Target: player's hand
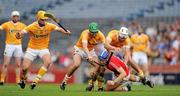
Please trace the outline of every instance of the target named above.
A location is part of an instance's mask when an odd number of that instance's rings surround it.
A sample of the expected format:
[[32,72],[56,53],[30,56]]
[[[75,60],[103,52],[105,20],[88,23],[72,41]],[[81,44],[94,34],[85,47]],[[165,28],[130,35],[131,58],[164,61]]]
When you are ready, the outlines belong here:
[[17,39],[21,39],[22,37],[20,33],[19,32],[15,34],[15,36]]
[[91,55],[89,53],[87,58],[89,62],[93,62],[93,59]]
[[64,33],[70,35],[71,33],[68,29],[67,31],[68,32]]
[[88,56],[88,59],[91,63],[93,60],[91,56]]

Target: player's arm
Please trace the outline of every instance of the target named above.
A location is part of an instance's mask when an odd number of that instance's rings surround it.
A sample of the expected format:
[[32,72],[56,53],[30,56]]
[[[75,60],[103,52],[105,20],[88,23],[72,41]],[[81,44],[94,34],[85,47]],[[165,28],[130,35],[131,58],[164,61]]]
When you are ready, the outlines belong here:
[[112,40],[111,37],[107,36],[106,39],[105,43],[105,47],[109,50],[115,50],[117,48],[109,44],[113,41]]
[[105,41],[106,41],[104,34],[102,32],[98,33],[100,34],[101,41],[100,39],[101,42],[99,43],[103,43],[101,44],[105,45]]
[[82,45],[83,49],[87,55],[88,57],[88,59],[92,58],[92,56],[90,54],[88,47],[87,35],[88,34],[84,33],[81,35],[83,36],[82,39]]
[[149,38],[150,37],[146,36],[146,47],[144,52],[148,54],[150,51],[150,43]]
[[4,23],[0,25],[0,30],[4,30],[7,29],[8,25],[7,27],[7,23]]
[[87,46],[88,46],[88,44],[87,40],[83,40],[82,43],[83,49],[86,53],[88,56],[88,58],[92,58],[92,56],[90,54],[89,50]]
[[65,34],[70,34],[72,33],[68,30],[67,29],[67,33],[63,28],[56,26],[55,30],[56,30]]
[[27,31],[25,29],[21,31],[17,33],[16,32],[16,37],[17,39],[21,39],[24,35],[25,33],[26,35]]
[[122,47],[124,48],[125,52],[124,61],[126,65],[128,62],[131,58],[130,48],[131,47],[127,46]]

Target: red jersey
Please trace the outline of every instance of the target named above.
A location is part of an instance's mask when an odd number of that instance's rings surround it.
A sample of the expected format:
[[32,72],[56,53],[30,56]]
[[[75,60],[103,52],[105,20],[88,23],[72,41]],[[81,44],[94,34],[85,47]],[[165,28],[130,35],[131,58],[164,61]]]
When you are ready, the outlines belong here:
[[126,76],[128,76],[130,74],[128,66],[120,59],[114,55],[112,55],[108,65],[107,64],[107,68],[113,72],[117,75],[121,74],[119,73],[118,68],[122,67],[125,72],[126,72]]

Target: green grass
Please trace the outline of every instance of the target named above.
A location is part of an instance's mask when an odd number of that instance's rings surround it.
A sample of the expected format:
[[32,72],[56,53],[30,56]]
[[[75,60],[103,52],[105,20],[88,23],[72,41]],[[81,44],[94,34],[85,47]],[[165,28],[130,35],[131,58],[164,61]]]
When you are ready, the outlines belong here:
[[84,85],[75,84],[77,85],[69,85],[67,86],[65,91],[62,91],[60,90],[58,85],[54,84],[41,84],[37,85],[37,86],[34,90],[30,90],[29,87],[29,85],[27,85],[25,89],[21,89],[17,86],[14,84],[5,84],[4,86],[0,86],[0,96],[180,96],[180,86],[171,85],[161,86],[155,86],[153,89],[146,86],[139,85],[133,86],[132,87],[133,90],[130,92],[98,92],[94,90],[93,92],[87,92],[86,93],[85,88],[87,85],[83,84]]

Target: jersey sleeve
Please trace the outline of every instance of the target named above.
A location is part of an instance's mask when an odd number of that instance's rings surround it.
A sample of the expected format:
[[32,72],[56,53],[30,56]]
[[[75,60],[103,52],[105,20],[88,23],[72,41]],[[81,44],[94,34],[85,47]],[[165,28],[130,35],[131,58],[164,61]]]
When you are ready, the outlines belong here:
[[29,33],[30,33],[32,29],[33,25],[34,24],[32,24],[27,26],[22,30]]
[[87,41],[88,39],[88,32],[84,31],[83,31],[81,35],[82,41],[83,42],[89,42]]
[[7,28],[7,24],[5,23],[4,22],[1,26],[2,31],[3,30],[6,30]]
[[134,40],[135,36],[133,34],[130,38],[131,43],[134,43]]
[[149,41],[149,38],[146,34],[146,38],[148,44]]
[[57,25],[50,23],[49,24],[50,31],[56,30],[58,27]]
[[105,37],[103,33],[101,31],[99,34],[101,42],[104,43],[105,43]]
[[114,30],[113,30],[111,31],[110,31],[106,37],[106,40],[112,41],[114,38]]
[[0,24],[0,30],[3,30],[2,26]]
[[132,44],[131,43],[131,39],[128,37],[125,42],[125,46],[129,48],[130,48]]
[[107,38],[112,38],[113,37],[113,33],[114,32],[110,31],[107,36]]

